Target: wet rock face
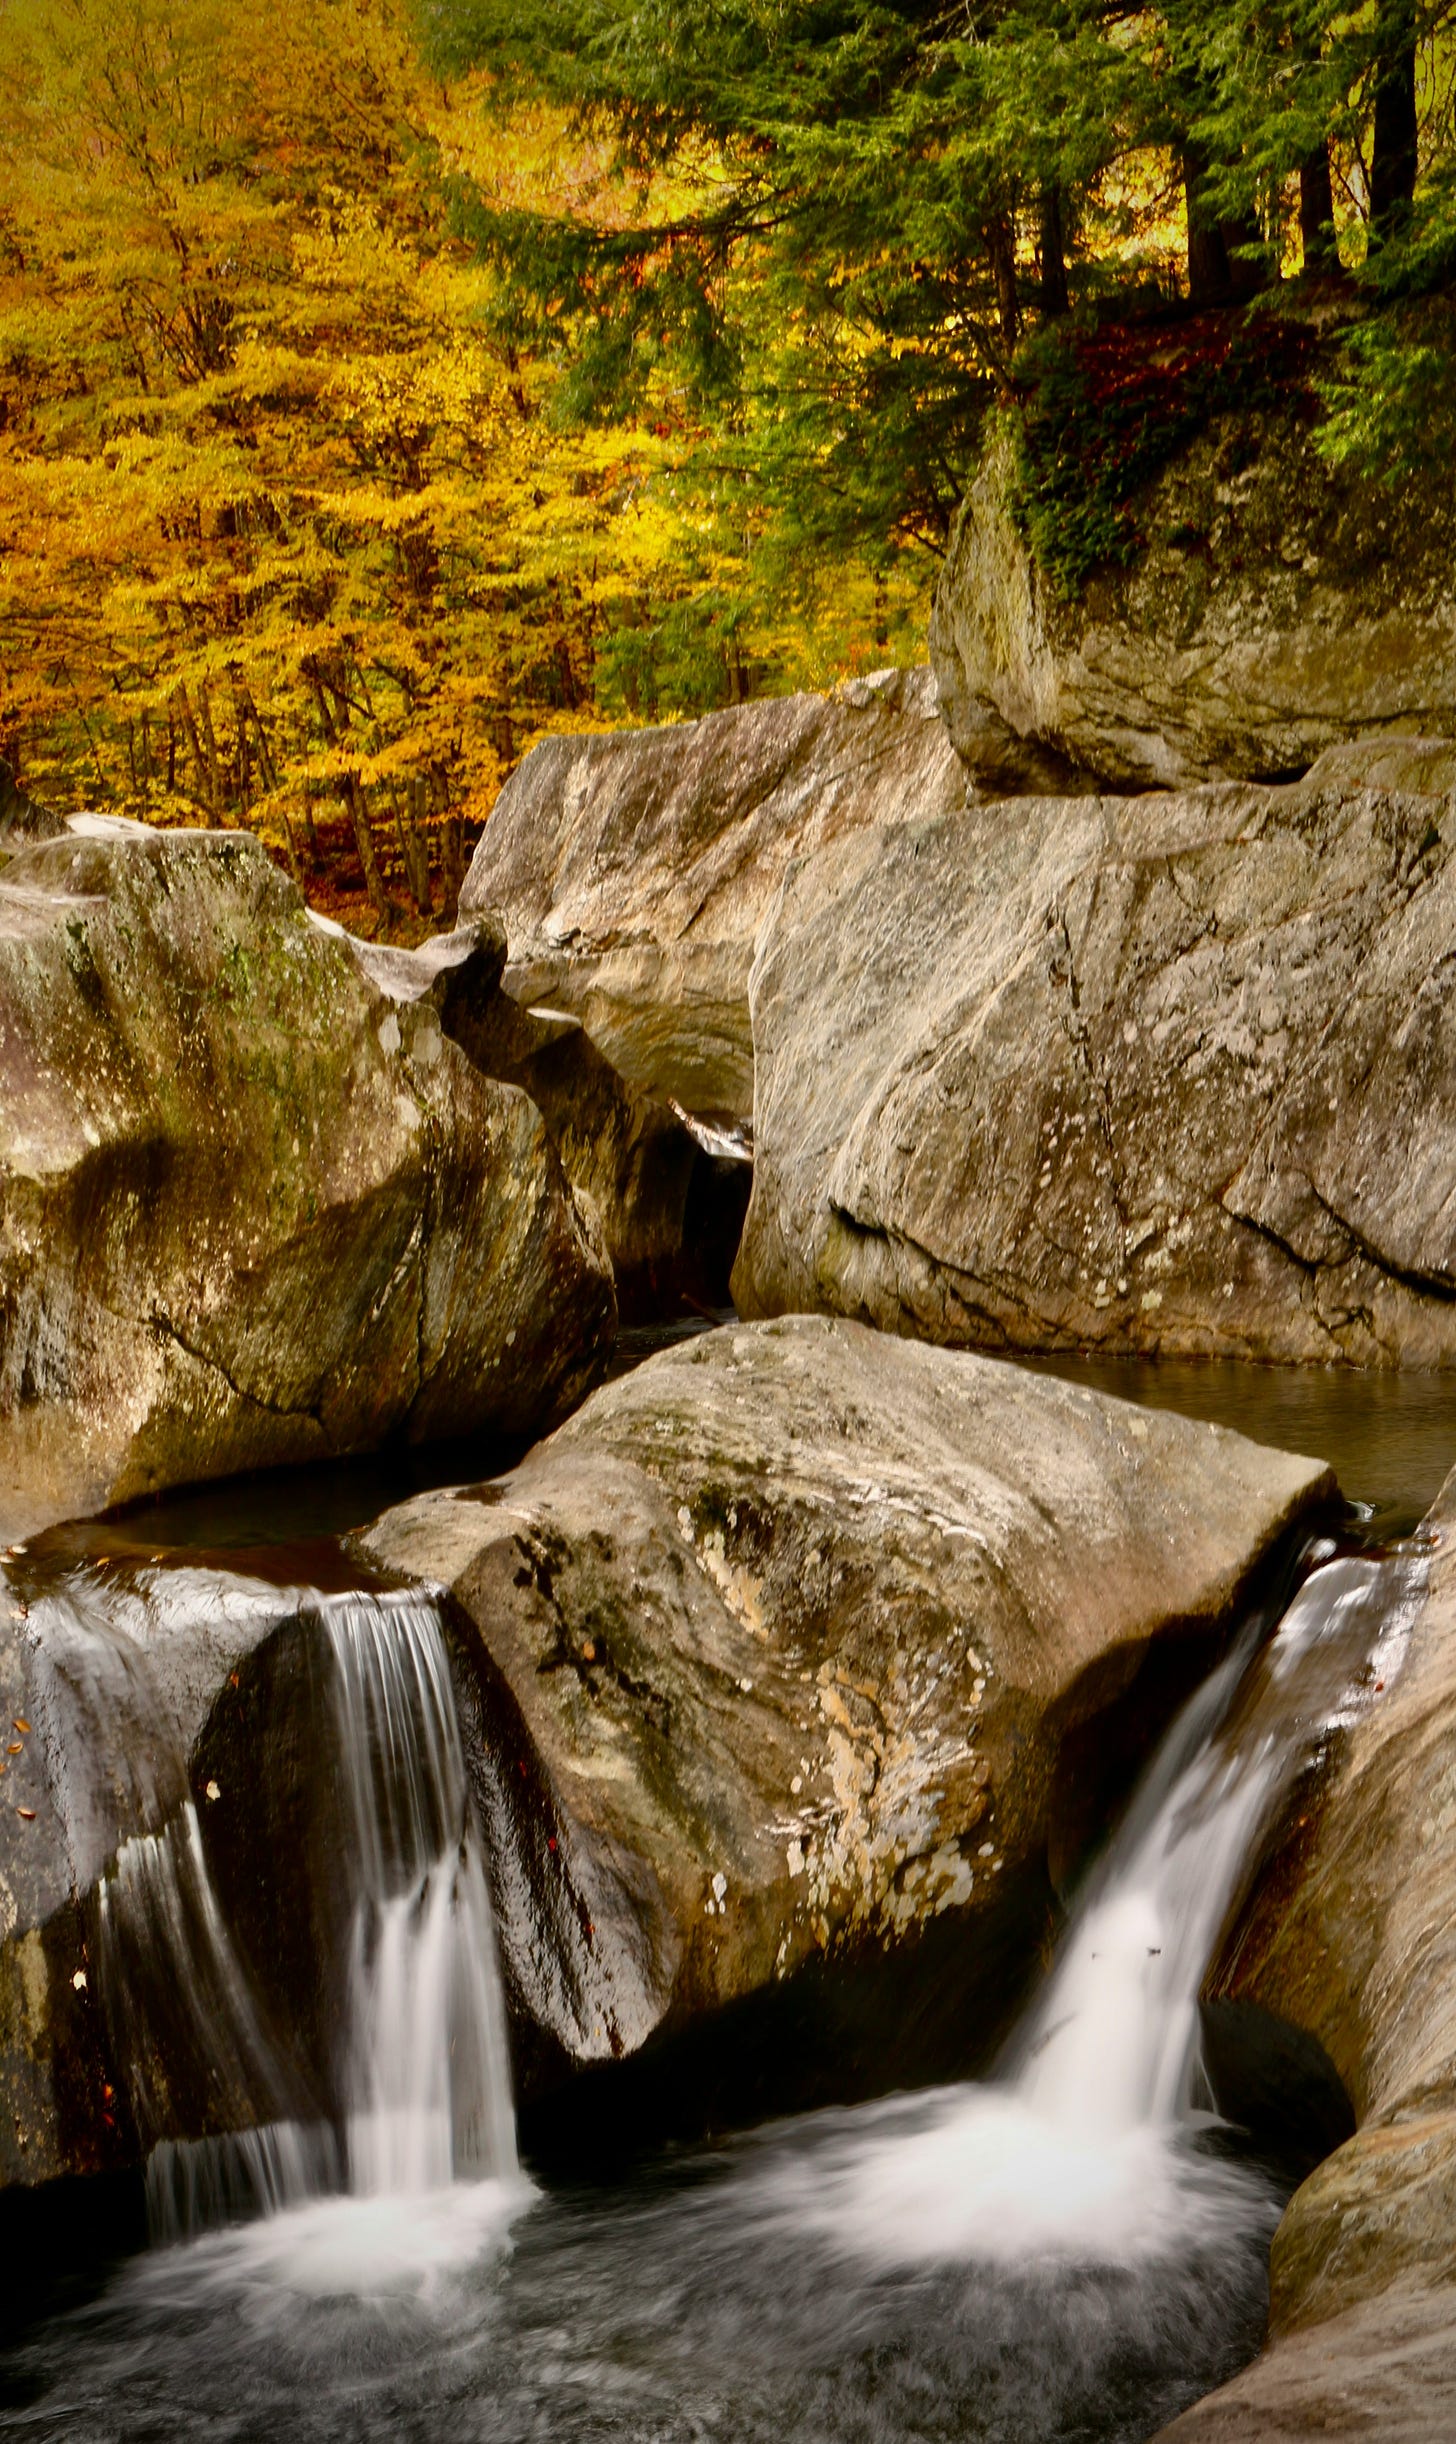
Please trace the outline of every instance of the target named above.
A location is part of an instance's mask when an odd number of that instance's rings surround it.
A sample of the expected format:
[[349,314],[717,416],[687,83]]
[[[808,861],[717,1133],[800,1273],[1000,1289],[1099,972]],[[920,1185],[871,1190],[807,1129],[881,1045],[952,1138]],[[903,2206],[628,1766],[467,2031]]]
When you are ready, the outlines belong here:
[[1304,769],[1331,745],[1379,730],[1447,735],[1456,729],[1456,506],[1446,483],[1392,488],[1331,469],[1313,445],[1311,422],[1296,412],[1224,418],[1154,479],[1131,506],[1146,546],[1133,568],[1100,571],[1073,603],[1057,599],[1034,563],[1010,510],[1011,457],[1004,443],[991,454],[961,511],[935,599],[929,649],[950,731],[974,782],[994,792],[1054,787],[1057,769],[1075,768],[1116,789],[1181,784],[1206,778],[1273,778]]
[[[200,1568],[91,1570],[81,1586],[35,1587],[14,1570],[0,1589],[0,1680],[13,1728],[3,1743],[5,1773],[0,1785],[0,2189],[30,2188],[61,2176],[134,2168],[144,2147],[132,2116],[125,2062],[141,2055],[150,2032],[134,2017],[130,2028],[107,2023],[108,1990],[100,1952],[98,1893],[122,1845],[181,1831],[189,1802],[207,1819],[209,1766],[198,1767],[198,1744],[219,1691],[231,1696],[254,1654],[267,1649],[297,1613],[296,1595]],[[229,2106],[223,2064],[187,2065],[183,2050],[147,2067],[154,2087],[173,2090],[169,2108],[181,2135],[208,2129]],[[173,1995],[169,2022],[165,1984],[179,1969],[157,1933],[154,2029],[185,2028],[193,1997]],[[278,1760],[260,1786],[253,1757],[247,1814],[255,1823],[272,1807]]]
[[1386,1634],[1314,1791],[1307,1792],[1209,1975],[1211,1998],[1263,2010],[1317,2039],[1339,2070],[1356,2108],[1359,2129],[1296,2191],[1275,2237],[1271,2259],[1270,2347],[1254,2365],[1167,2431],[1182,2444],[1363,2433],[1418,2443],[1447,2434],[1456,2368],[1456,2294],[1450,2249],[1456,2206],[1456,1480],[1449,1482],[1425,1524],[1426,1572],[1392,1579]]
[[462,916],[499,910],[510,940],[507,986],[518,1001],[570,1011],[630,1088],[698,1115],[747,1120],[751,1109],[753,1064],[746,989],[755,938],[791,858],[865,826],[959,804],[965,783],[941,722],[928,673],[911,671],[853,684],[830,697],[803,695],[718,712],[694,723],[637,732],[549,740],[528,756],[502,793],[476,852],[460,901]]
[[762,941],[751,987],[757,1061],[754,1197],[733,1282],[745,1315],[823,1307],[950,1343],[1430,1366],[1456,1359],[1456,1271],[1448,1220],[1456,1179],[1456,1051],[1447,978],[1456,912],[1456,755],[1448,744],[1405,741],[1334,750],[1297,786],[1216,786],[1137,799],[1031,798],[858,836],[793,869]]
[[[1069,1870],[1152,1730],[1225,1633],[1252,1572],[1291,1523],[1330,1495],[1328,1472],[1221,1431],[1135,1410],[1052,1380],[813,1318],[727,1329],[661,1355],[599,1394],[508,1477],[400,1505],[362,1539],[371,1563],[450,1587],[478,1724],[473,1744],[497,1862],[497,1904],[522,2053],[537,2092],[572,2068],[623,2056],[806,1972],[847,1973],[951,1924],[970,1979],[1003,1933],[1001,1896]],[[1019,1927],[1023,1967],[1046,1923],[1031,1912]]]
[[363,978],[344,941],[309,922],[297,893],[245,835],[162,834],[96,818],[11,856],[0,882],[0,1518],[8,1534],[191,1479],[472,1429],[539,1430],[592,1380],[615,1318],[609,1266],[525,1095],[484,1078],[443,1034],[435,1011],[395,1009]]

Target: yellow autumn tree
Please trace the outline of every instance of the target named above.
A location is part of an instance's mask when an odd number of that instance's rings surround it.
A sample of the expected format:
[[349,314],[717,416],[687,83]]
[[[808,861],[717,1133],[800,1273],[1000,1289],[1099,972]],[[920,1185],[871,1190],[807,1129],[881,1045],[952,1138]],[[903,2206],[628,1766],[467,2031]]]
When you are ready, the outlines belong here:
[[301,0],[273,14],[178,0],[0,0],[0,746],[35,791],[107,803],[154,820],[250,823],[280,850],[318,897],[351,871],[382,927],[422,925],[458,881],[469,836],[513,760],[543,730],[645,708],[633,642],[712,580],[719,543],[675,488],[672,409],[629,428],[570,435],[543,412],[552,374],[492,332],[488,276],[451,216],[460,186],[585,175],[544,114],[499,158],[473,92],[443,88],[423,71],[400,0]]

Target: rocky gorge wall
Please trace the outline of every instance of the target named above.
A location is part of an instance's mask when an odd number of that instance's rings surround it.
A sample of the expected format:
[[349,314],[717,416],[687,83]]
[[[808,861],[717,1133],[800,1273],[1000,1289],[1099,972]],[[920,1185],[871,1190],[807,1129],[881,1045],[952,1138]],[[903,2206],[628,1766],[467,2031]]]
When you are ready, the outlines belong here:
[[1411,741],[1331,751],[1301,782],[1281,789],[1214,785],[1136,798],[1025,798],[865,834],[795,865],[760,939],[751,989],[756,1058],[754,1194],[734,1280],[741,1312],[761,1315],[817,1306],[959,1345],[1235,1356],[1287,1362],[1438,1365],[1456,1360],[1456,1042],[1450,945],[1456,917],[1456,749]]
[[464,900],[504,910],[510,993],[567,1011],[639,1093],[751,1123],[755,1179],[732,1289],[748,1316],[818,1309],[969,1347],[1236,1356],[1292,1363],[1441,1366],[1456,1356],[1448,942],[1456,775],[1456,638],[1447,495],[1394,494],[1326,464],[1304,405],[1217,417],[1132,503],[1144,547],[1132,566],[1097,570],[1075,604],[1054,596],[1021,529],[1007,444],[996,442],[967,501],[935,600],[932,671],[611,739],[553,742],[526,760],[481,841]]
[[397,1008],[367,980],[345,937],[315,921],[257,842],[241,834],[164,833],[109,818],[79,818],[45,838],[12,834],[0,879],[0,1519],[7,1535],[189,1480],[460,1432],[530,1433],[562,1413],[592,1381],[615,1327],[612,1274],[591,1213],[574,1197],[538,1112],[523,1092],[485,1077],[445,1035],[433,1007]]
[[1388,483],[1331,465],[1317,449],[1313,395],[1218,415],[1133,494],[1124,513],[1140,544],[1130,565],[1102,565],[1072,597],[1052,584],[1029,547],[1018,506],[1015,450],[1007,435],[995,441],[959,513],[936,595],[928,645],[946,721],[972,780],[992,794],[1067,786],[1068,774],[1117,790],[1185,786],[1207,778],[1270,779],[1296,776],[1332,745],[1386,732],[1451,736],[1456,729],[1456,505],[1444,481]]

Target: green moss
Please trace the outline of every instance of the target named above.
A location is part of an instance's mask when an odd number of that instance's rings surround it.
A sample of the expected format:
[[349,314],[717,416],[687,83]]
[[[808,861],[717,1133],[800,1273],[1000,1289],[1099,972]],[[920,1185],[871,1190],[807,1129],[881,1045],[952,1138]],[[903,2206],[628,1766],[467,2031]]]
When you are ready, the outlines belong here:
[[1009,406],[1015,465],[1012,511],[1035,558],[1059,598],[1074,600],[1099,566],[1130,566],[1149,541],[1136,513],[1137,496],[1156,474],[1220,416],[1297,403],[1312,413],[1316,401],[1307,375],[1315,344],[1310,331],[1264,314],[1209,313],[1169,322],[1118,323],[1078,317],[1055,325],[1022,348]]

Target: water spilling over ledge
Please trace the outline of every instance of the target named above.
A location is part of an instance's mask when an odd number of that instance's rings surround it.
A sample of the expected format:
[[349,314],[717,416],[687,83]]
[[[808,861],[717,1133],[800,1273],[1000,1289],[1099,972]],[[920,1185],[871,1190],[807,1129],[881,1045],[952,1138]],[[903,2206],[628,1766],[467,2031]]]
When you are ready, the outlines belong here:
[[[280,2017],[277,1992],[251,1968],[226,1921],[192,1799],[159,1832],[126,1839],[98,1891],[97,1981],[115,2058],[125,2065],[130,2111],[147,2147],[148,2216],[156,2238],[173,2242],[248,2213],[273,2215],[334,2193],[404,2202],[447,2190],[456,2178],[520,2185],[505,2028],[485,1869],[470,1796],[441,1617],[428,1596],[363,1592],[299,1598],[298,1620],[323,1641],[334,1756],[317,1759],[317,1771],[334,1769],[343,1802],[330,1821],[339,1852],[332,1866],[347,1921],[343,1958],[318,1965],[337,1995],[332,2061],[310,2064]],[[217,2128],[183,2141],[171,2133],[199,2094]],[[327,2217],[319,2228],[326,2253],[340,2242]],[[332,2121],[319,2112],[323,2097],[337,2100]]]
[[[619,2439],[640,2438],[665,2407],[704,2437],[767,2439],[806,2425],[841,2444],[922,2428],[1008,2444],[1067,2433],[1132,2441],[1237,2365],[1257,2341],[1277,2191],[1266,2168],[1232,2154],[1201,2075],[1196,1995],[1206,1957],[1287,1786],[1338,1722],[1371,1652],[1393,1674],[1425,1567],[1415,1554],[1389,1561],[1330,1560],[1309,1579],[1266,1646],[1258,1622],[1180,1714],[1075,1915],[1051,1978],[1012,2041],[996,2080],[781,2124],[621,2192],[534,2193],[517,2166],[502,1999],[481,1845],[441,1613],[429,1596],[363,1592],[293,1598],[331,1733],[343,1909],[335,1978],[332,2116],[293,2111],[320,2069],[299,2070],[213,1884],[197,1802],[121,1847],[101,1900],[97,1974],[113,2024],[133,2039],[132,2110],[161,2130],[181,2047],[206,2052],[222,2117],[244,2097],[258,2126],[154,2148],[150,2175],[158,2248],[53,2340],[44,2330],[11,2363],[7,2382],[33,2406],[0,2413],[0,2428],[97,2442],[142,2422],[158,2438],[289,2433],[312,2444],[356,2434],[363,2400],[376,2433],[473,2438],[488,2400],[491,2438]],[[162,2050],[143,2042],[151,2014],[166,2034]]]

